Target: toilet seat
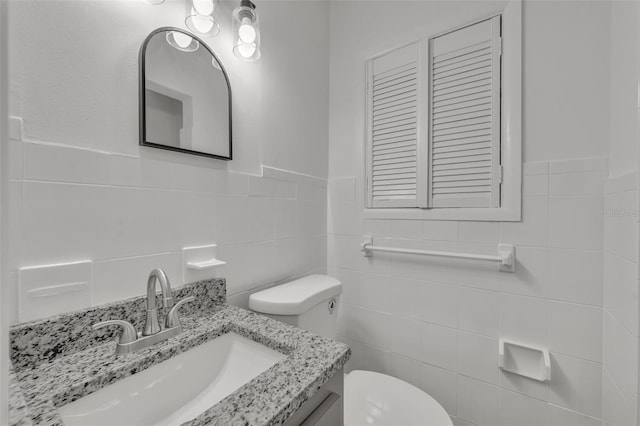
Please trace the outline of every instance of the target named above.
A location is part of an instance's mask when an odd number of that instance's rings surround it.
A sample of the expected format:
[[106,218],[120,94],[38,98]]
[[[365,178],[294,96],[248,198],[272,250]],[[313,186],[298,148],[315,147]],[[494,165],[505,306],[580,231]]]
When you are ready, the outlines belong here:
[[381,373],[359,370],[355,370],[345,375],[344,388],[344,426],[351,426],[375,425],[380,426],[453,426],[452,421],[442,406],[431,396],[414,386],[401,380]]

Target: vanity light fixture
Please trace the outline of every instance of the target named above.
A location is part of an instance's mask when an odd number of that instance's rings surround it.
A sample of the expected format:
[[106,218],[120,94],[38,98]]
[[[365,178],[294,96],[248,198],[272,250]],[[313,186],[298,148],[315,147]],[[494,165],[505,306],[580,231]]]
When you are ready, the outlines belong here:
[[260,46],[260,38],[259,21],[258,16],[255,10],[255,5],[249,0],[241,0],[240,6],[233,11],[233,25],[234,43],[233,52],[235,56],[244,61],[254,61],[259,59],[261,55]]
[[218,0],[185,0],[186,9],[185,14],[186,14],[185,23],[188,29],[198,35],[205,37],[213,37],[219,34],[220,30],[220,27],[216,19],[219,7]]
[[179,32],[175,31],[167,32],[166,39],[169,44],[173,47],[181,51],[188,52],[195,52],[199,47],[199,42],[193,38],[186,34]]
[[[235,9],[232,14],[233,28],[233,52],[236,57],[244,61],[257,61],[261,56],[260,26],[255,4],[250,0],[240,0],[240,6]],[[185,0],[185,24],[190,31],[202,37],[214,37],[220,33],[220,26],[217,19],[219,8],[219,0]],[[187,44],[185,35],[172,32],[167,34],[167,41],[174,47],[182,51],[191,52],[197,50],[199,46],[198,40],[193,39]],[[141,0],[146,3],[155,5],[161,4],[166,0]],[[219,68],[219,64],[212,62],[213,67]]]

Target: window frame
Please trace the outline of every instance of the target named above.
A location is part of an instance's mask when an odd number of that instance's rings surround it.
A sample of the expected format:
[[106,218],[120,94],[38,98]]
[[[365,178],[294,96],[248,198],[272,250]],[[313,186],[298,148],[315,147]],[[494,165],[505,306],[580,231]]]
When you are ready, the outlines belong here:
[[[504,221],[520,221],[522,212],[522,35],[522,6],[519,0],[509,1],[501,12],[492,14],[431,36],[416,42],[430,44],[431,39],[494,17],[502,15],[501,108],[501,144],[502,184],[500,194],[501,199],[500,207],[490,208],[474,208],[462,207],[458,208],[390,207],[369,207],[368,171],[370,166],[368,155],[369,148],[367,142],[365,150],[364,208],[363,215],[364,219],[396,219],[441,220]],[[428,167],[419,167],[419,175],[427,177]],[[418,193],[418,199],[428,195]],[[428,105],[420,108],[423,111],[429,109]],[[365,121],[365,127],[369,126],[368,117]],[[420,93],[420,98],[425,95]],[[372,59],[381,55],[375,55]]]

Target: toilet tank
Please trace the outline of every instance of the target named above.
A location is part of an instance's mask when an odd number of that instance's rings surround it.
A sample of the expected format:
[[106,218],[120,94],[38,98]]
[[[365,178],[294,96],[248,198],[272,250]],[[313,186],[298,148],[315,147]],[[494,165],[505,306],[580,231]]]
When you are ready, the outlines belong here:
[[327,275],[315,274],[298,279],[252,294],[249,299],[249,306],[252,310],[266,315],[273,318],[312,332],[330,338],[335,338],[337,330],[337,318],[339,297],[342,292],[342,284],[336,279]]

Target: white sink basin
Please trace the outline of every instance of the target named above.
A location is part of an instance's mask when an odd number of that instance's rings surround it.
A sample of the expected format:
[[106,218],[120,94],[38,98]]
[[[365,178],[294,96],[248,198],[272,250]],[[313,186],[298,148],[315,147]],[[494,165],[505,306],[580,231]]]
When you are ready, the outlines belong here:
[[194,418],[254,378],[286,356],[280,353],[234,333],[230,332],[138,373],[120,380],[102,389],[57,409],[66,426],[133,425],[177,425]]

